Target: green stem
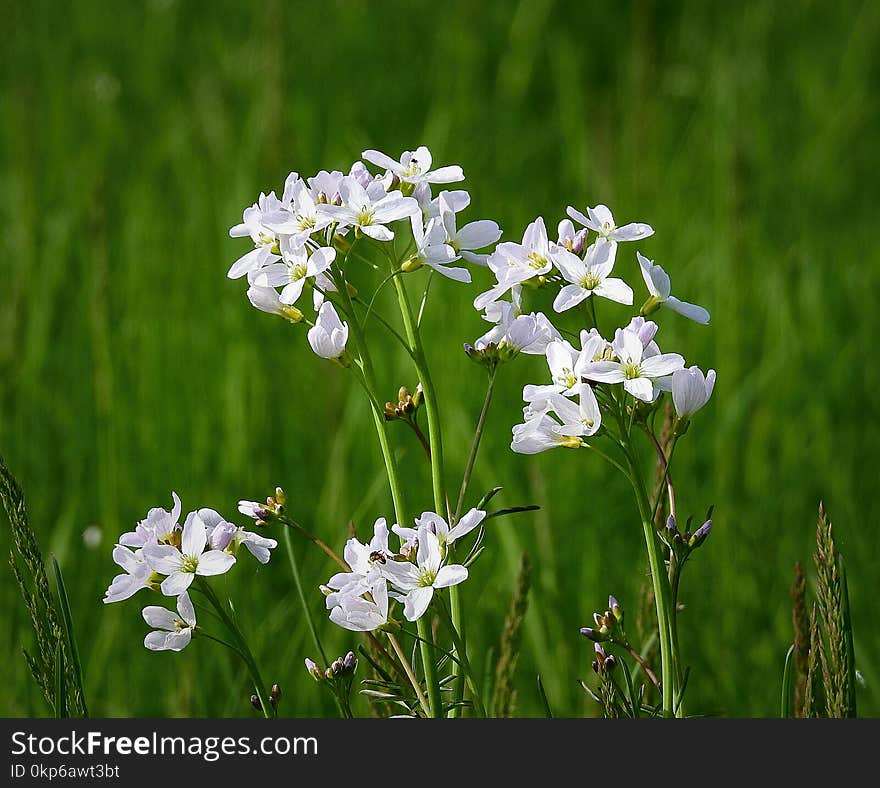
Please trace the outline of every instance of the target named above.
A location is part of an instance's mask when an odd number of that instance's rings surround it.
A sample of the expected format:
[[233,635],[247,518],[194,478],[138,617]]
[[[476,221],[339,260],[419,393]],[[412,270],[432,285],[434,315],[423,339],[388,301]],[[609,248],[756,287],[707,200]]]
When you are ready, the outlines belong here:
[[442,611],[454,645],[456,655],[459,660],[472,695],[474,709],[480,717],[487,717],[486,711],[482,699],[482,695],[477,684],[475,677],[467,656],[465,647],[450,614],[442,602],[438,606]]
[[[443,448],[438,404],[431,374],[426,359],[419,329],[413,314],[403,277],[394,275],[393,281],[397,295],[405,333],[421,384],[428,424],[428,436],[431,458],[431,473],[435,512],[440,515],[449,514],[445,491]],[[432,712],[439,714],[442,707],[439,702],[440,692],[435,669],[427,644],[421,643],[421,649]],[[462,631],[461,607],[457,589],[453,589],[451,596],[454,620]],[[399,264],[386,248],[392,274],[399,269]],[[457,674],[458,668],[455,664],[452,669]],[[421,631],[422,624],[420,619],[420,636],[425,636]]]
[[329,661],[318,634],[304,591],[299,569],[298,563],[296,559],[289,529],[284,529],[284,537],[286,549],[297,592],[306,621],[317,650],[321,658],[323,665],[328,665]]
[[213,590],[203,577],[196,577],[199,588],[214,608],[220,618],[233,636],[236,643],[237,650],[248,668],[264,717],[268,719],[276,715],[275,709],[268,701],[268,696],[255,659],[243,634],[233,619],[228,613]]
[[422,615],[417,622],[418,631],[420,640],[419,644],[427,688],[430,714],[431,718],[439,718],[442,713],[442,703],[440,689],[434,660],[434,656],[431,652],[430,633],[426,615]]
[[496,369],[489,370],[487,390],[479,417],[473,440],[462,481],[455,511],[452,525],[458,522],[461,513],[484,429],[487,415],[493,397]]
[[379,399],[373,364],[362,329],[354,308],[344,275],[340,275],[337,287],[342,301],[349,318],[351,333],[357,347],[361,361],[364,385],[369,394],[370,408],[387,473],[397,523],[404,524],[410,522],[407,516],[403,493],[396,461],[389,443],[384,416],[378,406]]
[[428,435],[431,451],[432,482],[435,511],[442,516],[447,508],[445,494],[443,451],[438,404],[430,370],[427,364],[419,330],[416,326],[409,299],[402,277],[394,277],[394,283],[397,294],[406,337],[411,349],[413,358],[422,387],[428,423]]

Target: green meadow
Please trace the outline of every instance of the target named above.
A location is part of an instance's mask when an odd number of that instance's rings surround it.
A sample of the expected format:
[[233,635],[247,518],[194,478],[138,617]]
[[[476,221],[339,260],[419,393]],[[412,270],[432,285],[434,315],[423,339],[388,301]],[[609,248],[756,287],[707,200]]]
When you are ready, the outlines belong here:
[[[248,247],[227,232],[261,190],[280,189],[289,170],[347,169],[365,147],[397,154],[427,144],[438,164],[461,163],[472,199],[467,219],[494,218],[512,241],[540,214],[552,231],[567,207],[607,203],[621,221],[650,222],[657,234],[619,250],[618,269],[641,294],[635,247],[668,270],[679,295],[711,309],[708,328],[665,313],[658,342],[719,375],[716,391],[675,453],[679,513],[699,517],[714,503],[714,530],[684,575],[679,637],[689,666],[688,713],[733,716],[778,715],[784,658],[792,637],[790,590],[795,561],[803,561],[812,584],[816,507],[824,500],[848,569],[861,715],[880,716],[880,415],[878,206],[880,202],[880,5],[870,2],[466,2],[193,2],[158,0],[121,4],[3,0],[0,57],[0,451],[23,487],[44,556],[55,555],[65,572],[92,716],[249,716],[249,678],[214,642],[196,641],[182,653],[150,653],[143,647],[145,594],[109,607],[100,600],[116,569],[109,556],[116,537],[178,491],[185,511],[207,505],[244,525],[235,503],[285,488],[290,514],[340,550],[352,522],[361,538],[392,508],[364,394],[341,369],[313,357],[300,327],[255,311],[225,271]],[[545,379],[544,359],[524,356],[502,369],[469,500],[500,484],[499,506],[539,504],[540,512],[491,520],[485,553],[462,589],[473,663],[491,662],[524,550],[533,563],[532,589],[517,672],[518,714],[540,716],[539,673],[556,715],[597,715],[576,680],[591,678],[592,645],[577,632],[613,592],[634,620],[648,578],[641,528],[626,482],[588,453],[559,450],[528,458],[510,452],[510,427],[521,419],[521,386]],[[330,716],[336,707],[302,667],[314,650],[282,546],[266,567],[246,556],[214,588],[233,599],[266,679],[283,687],[281,715]],[[490,282],[479,270],[472,285],[434,280],[424,318],[426,349],[442,402],[449,484],[457,490],[484,392],[484,374],[461,350],[487,329],[471,302]],[[7,716],[51,715],[21,656],[34,635],[6,560],[0,569],[0,712]],[[294,542],[325,644],[340,655],[360,641],[324,619],[318,587],[335,569],[326,557],[302,540]],[[417,444],[402,425],[391,425],[411,510],[432,508],[430,477]],[[375,326],[369,334],[386,398],[417,382],[409,359]],[[354,276],[359,289],[370,294],[379,280],[366,268]],[[424,269],[406,278],[416,299],[425,285]],[[393,316],[393,294],[383,291],[376,307]],[[609,330],[618,313],[611,305],[599,318]],[[0,553],[12,546],[3,520]]]

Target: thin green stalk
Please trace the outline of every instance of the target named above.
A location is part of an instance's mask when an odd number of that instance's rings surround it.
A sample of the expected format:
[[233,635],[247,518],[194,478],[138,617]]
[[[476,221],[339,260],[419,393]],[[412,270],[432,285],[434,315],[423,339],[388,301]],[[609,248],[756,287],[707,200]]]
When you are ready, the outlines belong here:
[[661,656],[661,684],[664,716],[670,716],[674,714],[676,675],[671,635],[674,612],[671,608],[669,581],[660,551],[660,545],[654,529],[650,505],[638,467],[628,447],[625,452],[631,472],[630,480],[635,491],[644,533],[656,605]]
[[298,595],[309,630],[311,634],[317,650],[320,655],[322,662],[325,666],[329,664],[328,656],[324,649],[319,636],[305,595],[298,564],[295,555],[289,529],[284,529],[284,537],[287,554]]
[[417,624],[420,641],[419,645],[428,693],[430,716],[434,718],[440,717],[442,713],[442,702],[439,684],[434,661],[434,656],[431,652],[431,647],[429,642],[430,632],[426,615],[422,615],[418,620]]
[[[422,388],[427,416],[431,461],[432,486],[435,510],[438,514],[449,513],[445,490],[443,448],[438,404],[431,374],[426,359],[419,329],[414,317],[403,278],[395,275],[393,281],[397,295],[406,337],[412,351],[412,355]],[[432,712],[438,713],[442,707],[439,702],[440,693],[435,669],[429,649],[422,642],[421,649]],[[453,588],[451,596],[454,619],[459,631],[463,631],[460,602],[457,589]],[[399,264],[386,248],[392,274],[399,269]],[[420,619],[420,636],[425,636],[421,631],[422,624]],[[457,676],[458,667],[454,665],[453,669]]]
[[[405,285],[401,277],[394,277],[394,284],[397,294],[406,337],[412,351],[412,355],[422,388],[427,416],[431,454],[432,484],[435,509],[437,513],[442,515],[446,509],[443,451],[439,410],[430,370],[427,364],[419,330],[415,322]],[[397,269],[396,263],[392,266]]]
[[351,332],[360,356],[365,387],[369,393],[370,409],[386,469],[397,522],[403,524],[408,523],[404,498],[396,461],[389,443],[384,416],[376,404],[379,400],[374,368],[364,335],[353,305],[344,276],[340,276],[337,287],[350,321]]
[[467,657],[466,650],[449,612],[441,601],[438,606],[442,612],[455,648],[457,657],[460,662],[465,677],[470,688],[473,700],[474,709],[480,717],[487,717],[486,711],[482,699],[482,693],[478,687],[474,673]]
[[218,615],[229,630],[235,641],[238,652],[248,668],[264,717],[268,719],[275,716],[275,709],[268,701],[268,696],[255,659],[243,634],[236,623],[226,610],[213,590],[203,577],[196,577],[199,588],[214,608]]
[[386,633],[390,644],[414,690],[421,706],[426,716],[428,717],[432,716],[430,704],[423,691],[417,678],[414,673],[410,664],[399,643],[393,633]]
[[463,506],[485,425],[487,414],[492,400],[495,380],[496,370],[491,368],[488,375],[488,381],[486,393],[478,421],[462,481],[452,524],[457,523],[462,511]]

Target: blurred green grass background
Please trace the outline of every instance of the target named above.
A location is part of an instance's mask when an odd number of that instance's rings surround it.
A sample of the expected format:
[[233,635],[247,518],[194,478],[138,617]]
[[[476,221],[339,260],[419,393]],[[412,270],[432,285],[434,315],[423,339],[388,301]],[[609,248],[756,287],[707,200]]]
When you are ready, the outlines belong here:
[[[712,309],[710,328],[666,316],[660,344],[719,372],[715,398],[678,451],[680,511],[697,513],[716,503],[715,531],[684,577],[681,638],[690,665],[689,711],[730,715],[776,714],[783,658],[791,635],[789,593],[793,563],[811,558],[817,501],[825,499],[849,565],[862,714],[880,714],[878,550],[878,309],[878,104],[880,5],[873,3],[573,3],[234,2],[50,3],[5,2],[0,61],[0,449],[23,486],[44,553],[55,552],[66,572],[93,715],[247,715],[247,676],[205,641],[179,655],[147,653],[139,598],[106,608],[99,600],[115,569],[109,557],[114,538],[177,489],[187,509],[208,505],[232,517],[238,497],[259,498],[281,484],[296,517],[339,546],[353,517],[362,535],[390,506],[364,402],[344,374],[310,355],[302,330],[255,312],[224,272],[245,247],[226,232],[261,189],[280,188],[287,172],[347,167],[366,146],[394,153],[427,143],[440,163],[462,163],[473,200],[468,218],[495,217],[513,240],[538,213],[554,226],[568,204],[607,202],[620,219],[651,222],[657,235],[638,247],[669,270],[680,294]],[[504,485],[504,504],[541,503],[539,515],[495,521],[484,557],[463,591],[477,661],[498,639],[521,549],[535,562],[534,585],[518,679],[520,713],[540,714],[534,674],[541,672],[557,714],[595,714],[575,680],[588,677],[592,650],[577,632],[611,590],[632,611],[645,578],[642,535],[626,485],[588,456],[560,451],[527,460],[508,451],[509,428],[520,416],[520,386],[543,378],[542,359],[522,359],[504,370],[472,491]],[[234,596],[268,678],[284,687],[283,714],[322,715],[334,710],[301,665],[313,651],[282,551],[266,568],[247,558],[219,586]],[[470,287],[438,282],[426,316],[427,344],[445,411],[450,479],[461,473],[482,395],[483,376],[459,350],[486,326],[469,305],[483,280]],[[8,567],[1,574],[0,711],[10,716],[47,713],[19,651],[32,637]],[[430,487],[416,448],[400,431],[393,434],[407,464],[410,508],[430,508]],[[379,365],[389,398],[414,375],[399,353],[388,351]],[[323,555],[300,548],[306,580],[316,586],[333,572]],[[357,640],[325,621],[321,630],[334,653],[347,651]],[[92,524],[104,535],[99,549],[86,547],[82,534]],[[638,277],[627,248],[620,270],[636,286]]]

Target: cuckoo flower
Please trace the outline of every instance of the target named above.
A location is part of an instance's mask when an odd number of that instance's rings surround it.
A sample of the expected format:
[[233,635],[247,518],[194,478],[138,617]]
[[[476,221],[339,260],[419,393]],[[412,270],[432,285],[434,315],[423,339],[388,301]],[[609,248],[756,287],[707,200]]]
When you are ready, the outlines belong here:
[[255,275],[254,284],[261,287],[282,287],[279,299],[282,305],[294,305],[300,297],[307,280],[311,277],[315,277],[327,270],[336,258],[336,250],[330,247],[323,247],[313,250],[304,245],[295,246],[286,242],[281,245],[283,261],[265,266]]
[[479,295],[474,302],[474,308],[482,309],[516,286],[535,277],[547,274],[552,268],[555,251],[559,248],[550,244],[543,218],[540,217],[527,226],[521,243],[505,242],[498,244],[495,251],[487,260],[487,265],[496,276],[497,284],[489,290]]
[[339,360],[344,355],[348,337],[348,324],[341,321],[331,301],[325,301],[320,307],[315,324],[308,332],[307,339],[314,353],[320,357],[330,360]]
[[715,384],[716,374],[714,370],[710,370],[705,374],[696,366],[692,366],[686,369],[681,369],[675,372],[672,377],[672,397],[676,412],[680,419],[685,419],[689,418],[706,404],[712,394]]
[[630,223],[618,228],[615,223],[614,218],[610,210],[607,206],[600,204],[593,208],[587,207],[587,214],[585,215],[573,207],[568,206],[567,213],[573,220],[594,231],[600,236],[610,241],[628,241],[639,240],[653,235],[654,231],[652,227],[643,223]]
[[229,270],[227,276],[232,279],[236,279],[261,268],[280,259],[278,239],[273,231],[266,227],[263,221],[264,215],[270,215],[282,210],[282,205],[273,192],[268,195],[261,193],[258,202],[243,211],[243,222],[230,228],[229,233],[231,237],[251,237],[255,248],[238,259]]
[[446,520],[435,512],[424,512],[415,521],[416,528],[408,528],[394,525],[391,530],[407,543],[414,543],[418,536],[419,529],[424,527],[437,536],[441,552],[444,556],[448,545],[465,536],[478,526],[486,518],[486,512],[479,509],[473,508],[460,518],[454,527],[450,527]]
[[586,364],[581,371],[582,377],[593,381],[613,384],[622,382],[626,391],[642,401],[650,402],[655,399],[659,391],[658,380],[669,376],[684,366],[683,356],[674,353],[646,356],[644,347],[637,333],[623,329],[618,329],[612,347],[617,360],[602,360]]
[[198,512],[192,512],[187,515],[182,534],[180,549],[169,545],[147,545],[144,549],[144,555],[152,570],[161,575],[166,575],[160,586],[163,593],[168,596],[176,596],[187,590],[196,576],[211,576],[223,574],[229,570],[236,561],[235,557],[223,551],[215,549],[207,549],[207,527]]
[[282,303],[276,289],[265,286],[251,285],[247,291],[246,295],[252,306],[265,313],[277,315],[293,323],[300,322],[303,318],[302,312],[295,307]]
[[148,543],[179,543],[180,529],[179,520],[181,512],[181,502],[176,492],[172,492],[173,506],[170,512],[159,507],[151,508],[145,519],[139,522],[134,531],[121,534],[118,544],[134,548],[141,548]]
[[105,593],[103,603],[108,604],[126,600],[143,588],[155,587],[152,569],[146,561],[142,550],[133,551],[121,545],[117,545],[112,552],[113,561],[125,571],[114,577]]
[[427,225],[423,225],[421,212],[411,215],[411,226],[416,248],[415,252],[402,264],[402,269],[406,271],[416,269],[424,265],[453,280],[467,283],[471,281],[470,273],[465,268],[449,266],[457,257],[452,247],[446,243],[446,235],[442,223],[437,218],[428,220]]
[[446,243],[454,250],[455,254],[472,263],[486,265],[487,254],[477,254],[476,250],[482,249],[495,243],[500,239],[502,232],[498,224],[491,220],[479,220],[471,222],[458,229],[457,224],[455,206],[450,204],[446,197],[446,193],[441,193],[438,198],[440,215],[446,235]]
[[389,529],[385,518],[378,518],[374,524],[374,534],[369,543],[365,544],[354,538],[348,540],[344,549],[343,556],[349,567],[349,571],[337,573],[326,583],[333,593],[328,595],[326,602],[328,608],[334,607],[343,596],[359,596],[380,577],[382,564],[392,559],[388,544]]
[[188,645],[191,640],[193,632],[196,626],[196,619],[194,607],[187,592],[182,592],[177,599],[177,614],[161,606],[149,606],[143,609],[142,614],[146,623],[156,629],[145,636],[144,644],[147,649],[154,651],[161,651],[165,650],[180,651]]
[[405,151],[401,156],[400,161],[396,161],[382,152],[375,150],[366,150],[362,152],[362,158],[371,163],[388,170],[401,181],[408,184],[433,183],[438,184],[455,182],[464,180],[464,175],[461,167],[456,165],[443,167],[434,170],[430,170],[433,162],[431,154],[427,147],[421,146],[414,151]]
[[337,596],[336,603],[332,607],[329,614],[330,620],[346,630],[363,632],[372,631],[386,624],[388,619],[388,591],[386,578],[378,578],[364,590],[364,594],[345,594]]
[[662,267],[637,252],[637,257],[645,283],[651,295],[641,310],[643,314],[649,314],[662,305],[700,324],[707,324],[711,321],[709,312],[701,306],[682,301],[670,295],[671,289],[670,278]]
[[589,247],[583,260],[579,257],[566,249],[559,249],[554,259],[556,266],[569,283],[562,288],[554,301],[553,307],[556,312],[562,312],[572,308],[594,294],[622,304],[631,305],[633,301],[633,291],[623,280],[609,276],[613,268],[617,244],[601,239]]
[[404,603],[404,615],[408,621],[415,621],[423,615],[430,604],[436,589],[457,585],[468,577],[468,569],[461,565],[444,565],[438,536],[423,525],[418,528],[417,535],[418,547],[415,564],[409,562],[387,561],[382,567],[382,572],[398,592],[391,593],[393,597]]
[[326,204],[319,205],[319,213],[340,225],[354,227],[366,235],[380,241],[388,241],[394,238],[394,233],[384,225],[409,217],[420,210],[417,201],[410,197],[404,197],[399,190],[386,192],[384,186],[376,181],[370,182],[365,189],[354,177],[343,178],[340,188],[342,205]]

